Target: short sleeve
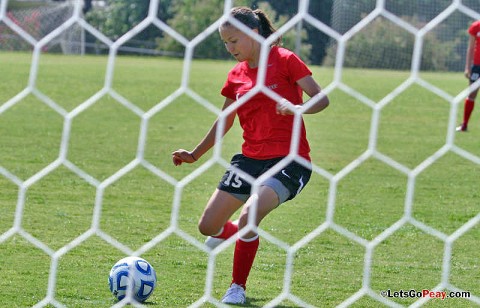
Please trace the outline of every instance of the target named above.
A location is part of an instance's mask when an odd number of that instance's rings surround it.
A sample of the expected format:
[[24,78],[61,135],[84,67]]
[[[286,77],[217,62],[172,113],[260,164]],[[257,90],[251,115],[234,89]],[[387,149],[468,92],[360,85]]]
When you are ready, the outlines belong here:
[[221,90],[221,95],[227,98],[229,98],[235,100],[236,98],[234,90],[233,84],[230,83],[230,74],[229,76],[225,82]]
[[243,72],[244,68],[242,62],[240,62],[235,65],[229,72],[227,76],[227,79],[224,84],[221,90],[221,95],[227,98],[229,98],[233,100],[236,100],[236,94],[238,90],[239,82],[240,80],[240,84],[243,84],[244,76]]
[[480,32],[480,21],[474,21],[470,27],[469,26],[468,33],[473,36],[477,36],[477,33]]
[[312,74],[311,70],[307,67],[307,66],[296,54],[292,52],[289,56],[287,62],[288,60],[287,64],[291,81],[292,84],[301,79],[307,76],[311,76]]

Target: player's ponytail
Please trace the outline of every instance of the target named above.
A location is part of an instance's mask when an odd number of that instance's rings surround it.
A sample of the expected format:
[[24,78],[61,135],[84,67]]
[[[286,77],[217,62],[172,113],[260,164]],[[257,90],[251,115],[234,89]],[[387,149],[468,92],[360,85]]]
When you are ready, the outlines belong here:
[[[276,31],[272,23],[268,17],[263,11],[259,9],[253,10],[247,7],[234,7],[231,11],[231,15],[236,19],[252,29],[257,29],[259,33],[262,37],[267,38]],[[281,46],[282,37],[280,35],[272,44],[272,46]],[[227,21],[223,26],[230,25]]]
[[[258,29],[260,34],[261,35],[266,38],[267,38],[277,30],[274,28],[272,23],[268,17],[262,10],[258,9],[257,9],[252,12],[258,17],[259,21],[259,25]],[[280,46],[281,44],[282,37],[280,36],[271,44],[276,46]]]

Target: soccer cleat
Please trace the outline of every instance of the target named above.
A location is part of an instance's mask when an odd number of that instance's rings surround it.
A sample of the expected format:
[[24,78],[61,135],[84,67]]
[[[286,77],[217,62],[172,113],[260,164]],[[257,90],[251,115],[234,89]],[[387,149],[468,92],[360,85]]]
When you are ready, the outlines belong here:
[[[227,239],[218,238],[216,237],[208,236],[204,244],[208,247],[213,250],[214,249],[226,240]],[[238,224],[238,220],[231,222],[236,225]]]
[[246,300],[246,298],[245,289],[241,286],[235,283],[232,283],[228,290],[226,292],[222,299],[222,303],[229,304],[245,304]]
[[457,133],[458,132],[466,132],[467,130],[467,126],[464,124],[461,125],[456,128]]

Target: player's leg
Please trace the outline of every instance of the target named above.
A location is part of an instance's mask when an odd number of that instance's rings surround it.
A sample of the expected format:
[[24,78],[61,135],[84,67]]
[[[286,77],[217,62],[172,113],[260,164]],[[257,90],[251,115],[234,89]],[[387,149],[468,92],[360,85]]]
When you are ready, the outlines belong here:
[[[249,216],[253,214],[253,210],[255,207],[255,202],[256,204],[256,213],[254,222],[255,226],[259,226],[260,222],[273,210],[278,207],[280,202],[279,197],[276,191],[271,187],[262,185],[259,189],[258,194],[258,202],[256,202],[256,195],[253,196],[248,199],[242,209],[239,219],[238,224],[240,230],[248,224]],[[257,233],[253,231],[249,231],[249,232],[242,236],[242,238],[247,239],[255,237]]]
[[[251,230],[239,238],[236,243],[234,258],[233,277],[232,282],[233,282],[245,288],[246,282],[258,248],[259,242],[259,238],[258,233],[253,230]],[[250,215],[253,215],[253,210],[256,210],[255,218],[254,222],[255,226],[259,226],[260,222],[272,211],[279,205],[279,198],[276,192],[271,187],[265,186],[260,186],[258,194],[258,203],[255,196],[249,198],[243,207],[240,215],[238,225],[240,230],[241,229],[246,226]]]
[[[473,91],[472,91],[466,99],[465,98],[464,107],[463,121],[462,123],[458,128],[457,126],[457,131],[467,131],[470,118],[473,112],[476,98],[477,97],[478,89]],[[470,84],[474,83],[480,76],[480,66],[474,66],[472,69],[472,73],[470,79]]]
[[[303,167],[297,163],[292,162],[281,171],[265,181],[259,189],[258,194],[258,201],[256,201],[255,196],[250,197],[245,204],[242,209],[239,220],[239,230],[248,224],[249,216],[254,214],[253,210],[256,210],[254,223],[257,227],[264,218],[280,204],[295,197],[309,181],[311,173],[311,169]],[[231,286],[222,300],[225,303],[241,304],[245,302],[245,297],[246,283],[258,249],[259,243],[259,238],[257,233],[252,229],[237,240],[234,255],[232,282]]]
[[457,126],[457,131],[467,131],[470,118],[472,113],[473,113],[475,102],[476,92],[478,91],[474,91],[465,99],[464,106],[463,122],[462,123],[458,128]]
[[[222,303],[235,304],[244,304],[246,300],[246,283],[257,252],[259,244],[259,237],[257,233],[252,230],[236,240],[233,262],[232,281],[229,288],[222,299]],[[265,186],[260,186],[258,194],[258,203],[255,196],[250,197],[245,204],[240,215],[238,224],[240,229],[247,225],[249,215],[252,215],[254,209],[256,209],[255,221],[255,225],[258,226],[262,220],[274,209],[279,205],[279,198],[277,194],[271,187]]]
[[474,109],[476,97],[477,97],[478,89],[472,92],[466,100],[465,102],[464,117],[465,130],[467,129],[469,121]]
[[[213,249],[238,231],[237,223],[229,220],[232,215],[243,205],[250,195],[251,185],[239,176],[234,168],[229,168],[220,181],[216,190],[209,201],[199,222],[199,229],[202,234],[209,236],[204,244]],[[231,165],[248,174],[255,178],[262,169],[262,165],[254,160],[247,158],[240,154],[232,156]]]
[[230,193],[217,189],[212,195],[199,221],[198,227],[200,232],[204,235],[209,236],[218,236],[225,231],[230,233],[228,237],[226,234],[224,238],[227,238],[237,232],[238,227],[232,227],[232,222],[228,223],[231,216],[241,207],[244,202]]

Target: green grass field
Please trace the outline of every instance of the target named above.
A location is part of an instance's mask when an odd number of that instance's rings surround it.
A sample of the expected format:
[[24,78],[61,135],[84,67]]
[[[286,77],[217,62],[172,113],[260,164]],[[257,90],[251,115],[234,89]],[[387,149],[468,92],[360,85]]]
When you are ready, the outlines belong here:
[[[45,250],[54,253],[92,228],[97,193],[104,193],[98,224],[101,231],[135,251],[172,226],[175,187],[140,164],[101,191],[91,184],[104,181],[136,158],[142,118],[107,94],[72,119],[66,159],[91,177],[91,183],[62,164],[27,188],[22,212],[18,213],[19,186],[0,171],[0,307],[31,307],[47,296],[52,257],[26,239],[30,236],[42,242]],[[368,242],[374,239],[405,215],[408,175],[371,156],[338,182],[333,222]],[[329,228],[295,252],[290,292],[312,307],[336,307],[362,288],[366,247]],[[381,110],[377,144],[377,150],[412,171],[440,149],[447,141],[450,103],[446,100],[414,83]],[[411,217],[448,237],[480,213],[480,165],[449,150],[416,177]],[[30,93],[0,115],[0,166],[20,182],[28,180],[59,157],[65,118]],[[369,286],[377,295],[383,290],[430,290],[441,283],[445,244],[442,240],[407,223],[373,249]],[[337,88],[329,94],[331,105],[321,114],[304,116],[315,165],[336,176],[368,149],[373,112],[371,108]],[[183,93],[149,120],[144,159],[176,181],[180,181],[212,157],[212,150],[195,164],[174,167],[169,154],[179,148],[192,149],[205,134],[217,116]],[[107,283],[110,267],[125,254],[97,235],[93,235],[60,257],[56,274],[55,300],[68,307],[109,307],[115,304]],[[188,307],[204,295],[209,255],[174,232],[142,255],[155,267],[158,275],[157,289],[147,303],[147,307]],[[104,87],[108,58],[41,55],[35,87],[59,106],[62,112],[69,113]],[[117,57],[111,88],[143,112],[150,110],[181,86],[183,61],[161,58]],[[301,195],[278,208],[261,225],[262,229],[291,247],[326,221],[330,185],[327,179],[315,173]],[[262,307],[282,293],[287,251],[263,238],[248,284],[248,307]],[[177,228],[202,244],[204,239],[197,230],[197,221],[225,168],[216,163],[184,187],[178,211]],[[480,297],[480,227],[478,223],[452,244],[449,283]],[[380,101],[409,77],[409,72],[344,69],[342,81],[374,102]],[[219,91],[233,62],[193,60],[188,87],[220,109],[223,102]],[[30,54],[0,53],[0,109],[28,85],[32,58]],[[220,300],[230,281],[233,246],[216,257],[212,296]],[[467,85],[461,73],[421,73],[420,77],[452,96],[458,95]],[[473,114],[469,133],[455,134],[454,145],[480,158],[480,109]],[[241,149],[241,131],[237,124],[225,138],[222,147],[222,157],[227,160]],[[425,307],[471,307],[477,304],[465,299],[450,298],[445,300],[431,299]],[[313,66],[314,76],[324,88],[333,81],[333,69]],[[384,304],[364,295],[352,307],[380,307]],[[416,302],[411,298],[390,298],[404,307]],[[19,224],[24,232],[6,236],[6,232]],[[299,307],[293,302],[285,299],[278,307]],[[457,123],[461,118],[463,102],[457,112]],[[201,307],[214,307],[211,302]]]

